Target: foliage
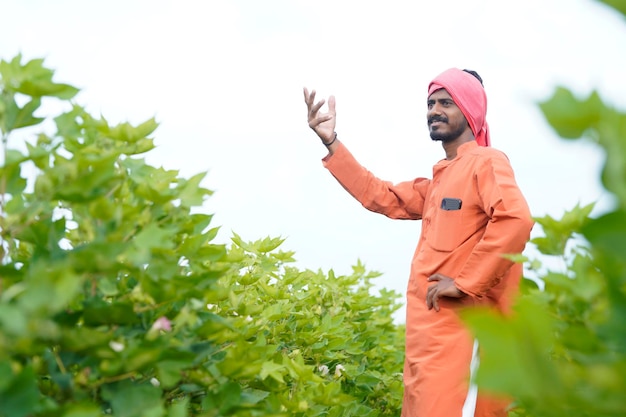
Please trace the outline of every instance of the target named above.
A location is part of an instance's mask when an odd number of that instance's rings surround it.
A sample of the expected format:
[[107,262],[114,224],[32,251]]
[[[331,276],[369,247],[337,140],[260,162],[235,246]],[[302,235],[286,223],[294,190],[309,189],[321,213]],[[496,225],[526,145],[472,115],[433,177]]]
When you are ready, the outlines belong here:
[[[71,99],[79,92],[75,87],[53,81],[53,72],[37,59],[22,63],[21,55],[0,63],[0,120],[4,157],[0,172],[0,417],[48,416],[94,417],[109,414],[123,417],[146,416],[368,416],[399,415],[402,391],[403,329],[393,324],[392,313],[399,308],[398,295],[385,290],[374,296],[371,282],[376,276],[358,263],[348,277],[292,268],[293,253],[280,250],[281,238],[268,238],[249,243],[234,235],[230,246],[211,243],[218,230],[211,227],[211,217],[199,208],[212,193],[201,185],[205,174],[182,179],[177,172],[148,165],[140,156],[153,148],[154,119],[135,125],[124,123],[113,125],[101,117],[93,117]],[[61,109],[53,118],[40,116],[48,102]],[[18,129],[27,140],[10,147]]]
[[615,198],[615,208],[597,218],[589,217],[594,204],[583,207],[577,206],[558,220],[547,216],[535,219],[546,235],[531,240],[546,258],[559,258],[564,268],[544,268],[538,260],[528,263],[546,286],[542,290],[532,285],[518,301],[514,314],[510,317],[501,317],[485,312],[469,313],[467,319],[477,336],[484,354],[477,382],[483,389],[513,395],[518,405],[509,414],[513,416],[553,417],[568,416],[626,416],[626,276],[626,114],[606,104],[597,92],[592,92],[587,99],[578,99],[565,87],[558,87],[551,98],[539,104],[545,117],[560,136],[567,139],[585,138],[599,144],[607,153],[602,175],[602,184]]

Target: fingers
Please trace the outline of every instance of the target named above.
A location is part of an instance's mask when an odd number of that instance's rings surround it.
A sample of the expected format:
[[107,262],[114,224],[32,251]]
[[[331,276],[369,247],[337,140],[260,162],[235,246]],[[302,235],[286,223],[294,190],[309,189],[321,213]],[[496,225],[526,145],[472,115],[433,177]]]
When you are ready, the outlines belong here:
[[427,281],[441,281],[443,277],[440,273],[436,273],[427,278]]
[[310,129],[315,129],[319,125],[332,119],[335,114],[335,100],[333,95],[329,99],[329,112],[324,114],[319,114],[321,108],[326,102],[323,98],[315,104],[316,91],[312,89],[310,93],[307,88],[303,87],[304,99],[308,109],[308,120]]
[[427,292],[426,301],[428,309],[430,310],[434,308],[438,313],[439,309],[438,301],[439,297],[439,283],[443,276],[438,273],[435,273],[427,278],[427,281],[431,282],[436,281],[434,285],[429,286]]
[[314,129],[319,125],[333,118],[333,116],[329,114],[325,114],[316,118],[310,119],[309,120],[309,128]]
[[321,107],[324,105],[325,101],[324,98],[317,103],[313,104],[315,100],[316,92],[317,91],[313,90],[309,93],[307,88],[305,86],[303,90],[304,96],[304,100],[307,106],[308,110],[308,117],[310,121],[315,118]]
[[318,112],[325,102],[325,100],[323,99],[318,102],[312,107],[310,109],[310,114],[311,116],[315,116]]
[[426,300],[427,308],[430,310],[434,308],[436,310],[435,311],[439,312],[439,306],[438,301],[439,297],[438,286],[437,284],[429,286],[427,291]]
[[310,104],[314,99],[316,93],[315,90],[312,90],[310,94],[308,90],[305,86],[303,89],[304,95],[304,100],[306,104],[310,107]]
[[305,86],[303,90],[304,94],[304,100],[310,112],[316,96],[316,92],[315,90],[311,90],[310,94],[308,90]]
[[[310,115],[318,112],[323,105],[327,102],[323,99],[313,105],[314,101],[315,103],[316,92],[317,91],[313,90],[309,93],[308,89],[305,86],[303,89],[304,96],[304,100],[307,105]],[[335,114],[335,97],[330,95],[329,100],[329,113]]]

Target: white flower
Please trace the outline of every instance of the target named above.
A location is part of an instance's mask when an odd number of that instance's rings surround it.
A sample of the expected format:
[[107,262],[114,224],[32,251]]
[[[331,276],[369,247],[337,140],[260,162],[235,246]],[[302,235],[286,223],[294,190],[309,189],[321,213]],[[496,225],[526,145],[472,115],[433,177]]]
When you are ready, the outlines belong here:
[[318,367],[318,371],[322,374],[320,375],[325,376],[329,374],[329,369],[327,365],[321,365]]
[[160,386],[160,381],[154,377],[150,379],[150,382],[153,386],[158,387]]
[[116,342],[114,341],[110,341],[109,344],[110,347],[113,351],[117,352],[121,352],[125,347],[123,343]]
[[343,365],[339,364],[335,367],[335,377],[340,377],[345,369]]

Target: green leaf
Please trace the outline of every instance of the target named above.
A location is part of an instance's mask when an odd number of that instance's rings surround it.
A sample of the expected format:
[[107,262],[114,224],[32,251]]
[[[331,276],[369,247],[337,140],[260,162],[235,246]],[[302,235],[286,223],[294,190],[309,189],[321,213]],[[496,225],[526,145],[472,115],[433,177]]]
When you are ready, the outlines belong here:
[[220,415],[229,415],[240,404],[242,393],[240,385],[236,383],[231,382],[221,386],[216,394],[208,396],[203,402],[203,410],[219,409]]
[[81,280],[64,260],[63,262],[57,262],[53,265],[45,265],[44,261],[39,262],[31,267],[25,279],[27,286],[25,290],[18,299],[20,306],[26,311],[55,313],[65,308],[81,289]]
[[622,207],[626,207],[626,165],[626,114],[618,112],[612,109],[607,109],[603,114],[601,122],[597,132],[598,142],[605,148],[606,160],[602,172],[601,178],[604,186],[617,197],[617,203]]
[[13,377],[13,373],[10,362],[3,360],[0,363],[0,393],[5,391],[11,384],[11,382]]
[[156,375],[163,388],[168,389],[174,387],[183,377],[183,371],[192,364],[190,361],[184,361],[167,360],[163,361],[159,361],[156,366]]
[[135,347],[125,353],[127,356],[124,362],[124,368],[125,372],[142,371],[148,368],[152,368],[156,363],[161,355],[161,350],[157,348],[147,347],[140,346],[142,347]]
[[242,392],[242,402],[248,404],[256,404],[268,397],[269,392],[256,389],[252,389],[248,388]]
[[62,329],[61,344],[64,350],[75,352],[82,352],[101,347],[108,346],[108,344],[112,338],[111,334],[105,331],[82,326],[76,326]]
[[28,102],[17,112],[12,128],[13,129],[36,125],[42,122],[45,118],[34,117],[34,112],[40,107],[41,103],[40,98],[34,98]]
[[134,311],[132,303],[120,302],[109,303],[97,298],[93,298],[86,301],[85,302],[83,314],[85,325],[95,326],[104,324],[119,325],[133,324],[138,322],[138,318]]
[[272,238],[266,237],[266,238],[262,240],[258,246],[259,249],[258,249],[261,253],[265,253],[270,252],[274,250],[278,247],[284,242],[284,238]]
[[206,196],[211,194],[211,192],[204,188],[200,187],[200,183],[206,175],[205,173],[200,173],[187,180],[181,180],[177,188],[179,198],[183,207],[193,207],[202,205]]
[[28,333],[27,324],[27,318],[22,309],[8,303],[0,303],[0,323],[1,327],[6,334],[16,336],[22,335]]
[[81,159],[77,159],[72,163],[77,164],[73,168],[77,170],[80,175],[63,183],[56,189],[55,198],[72,202],[81,203],[96,199],[105,195],[114,187],[114,181],[116,177],[116,173],[115,164],[117,159],[117,155],[111,156],[103,156],[96,160]]
[[14,94],[4,94],[0,95],[0,109],[2,110],[0,113],[0,127],[3,133],[8,133],[12,131],[15,127],[15,123],[19,113],[20,109],[16,103]]
[[171,249],[174,245],[172,238],[172,232],[159,227],[156,223],[150,223],[135,236],[133,242],[136,247],[141,250],[149,250],[155,248]]
[[54,73],[51,69],[45,68],[43,65],[44,59],[33,59],[22,65],[21,61],[22,57],[20,53],[10,62],[0,61],[0,74],[4,80],[5,88],[9,91],[16,92],[35,97],[48,96],[57,97],[63,99],[69,99],[75,96],[79,90],[76,88],[67,84],[54,83],[52,80]]
[[158,123],[152,118],[135,127],[128,123],[122,123],[110,129],[103,129],[103,132],[113,139],[122,142],[134,143],[145,138],[154,132],[158,126]]
[[541,217],[535,217],[534,220],[541,225],[545,235],[531,239],[530,242],[535,244],[541,253],[548,255],[563,255],[568,244],[574,235],[580,233],[585,225],[589,220],[589,215],[594,207],[593,203],[582,207],[578,205],[571,210],[565,212],[562,218],[558,220],[548,215]]
[[552,97],[544,102],[539,103],[539,105],[549,123],[557,132],[561,137],[569,139],[575,139],[580,137],[590,129],[598,126],[605,108],[596,91],[592,92],[588,98],[584,100],[578,100],[571,91],[563,87],[557,87]]
[[601,2],[615,9],[623,15],[626,15],[626,3],[622,0],[598,0]]
[[50,151],[41,143],[42,139],[47,137],[45,135],[41,134],[38,139],[39,143],[35,146],[28,142],[24,142],[28,150],[28,157],[32,160],[36,167],[43,171],[49,167],[50,157]]
[[553,343],[552,322],[549,316],[534,302],[529,298],[521,298],[516,307],[516,315],[510,318],[497,316],[487,311],[471,310],[463,312],[463,317],[477,338],[482,354],[477,380],[480,386],[491,392],[500,393],[513,393],[523,397],[532,396],[542,393],[547,396],[558,395],[561,380],[549,358],[549,351]]
[[100,407],[92,403],[85,402],[83,403],[70,404],[63,409],[61,416],[64,417],[100,417],[102,414]]
[[34,414],[39,398],[39,390],[37,386],[35,373],[32,367],[28,366],[13,376],[5,389],[0,392],[0,415],[8,417],[23,417]]
[[58,83],[54,83],[45,79],[25,80],[16,90],[16,91],[30,96],[37,97],[47,96],[56,97],[60,99],[68,100],[74,97],[80,90],[77,88],[68,84]]
[[[0,167],[0,176],[5,182],[5,189],[7,194],[14,195],[18,195],[22,193],[25,189],[27,185],[26,179],[21,176],[21,165],[12,164],[4,167]],[[7,152],[7,159],[9,156]]]
[[286,367],[284,365],[280,364],[271,361],[263,362],[260,374],[259,375],[262,380],[269,376],[276,380],[276,381],[280,383],[284,383],[283,375],[287,373]]
[[19,151],[11,149],[7,149],[5,156],[5,166],[16,165],[18,165],[27,160],[28,158],[25,156]]
[[[75,269],[79,272],[101,272],[113,270],[119,267],[118,257],[131,245],[127,242],[105,242],[96,241],[80,245],[75,248],[68,255]],[[104,288],[113,291],[111,284]]]
[[622,210],[609,213],[591,221],[583,230],[585,236],[593,245],[596,250],[600,251],[609,256],[615,257],[615,259],[619,259],[626,264],[626,251],[624,245],[626,233],[626,211]]
[[104,386],[102,390],[102,395],[104,399],[110,402],[113,413],[116,417],[161,417],[165,411],[161,397],[161,390],[149,384],[135,384],[129,381],[123,381],[121,382]]
[[188,409],[189,405],[187,396],[183,400],[173,401],[169,408],[168,413],[168,417],[188,417]]

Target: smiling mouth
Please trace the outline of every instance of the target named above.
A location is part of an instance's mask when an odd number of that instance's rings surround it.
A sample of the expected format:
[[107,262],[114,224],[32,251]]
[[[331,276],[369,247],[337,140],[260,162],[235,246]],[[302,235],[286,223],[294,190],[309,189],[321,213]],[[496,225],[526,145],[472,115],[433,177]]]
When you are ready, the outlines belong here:
[[430,120],[429,121],[429,125],[442,124],[447,122],[448,121],[438,118],[434,118]]

